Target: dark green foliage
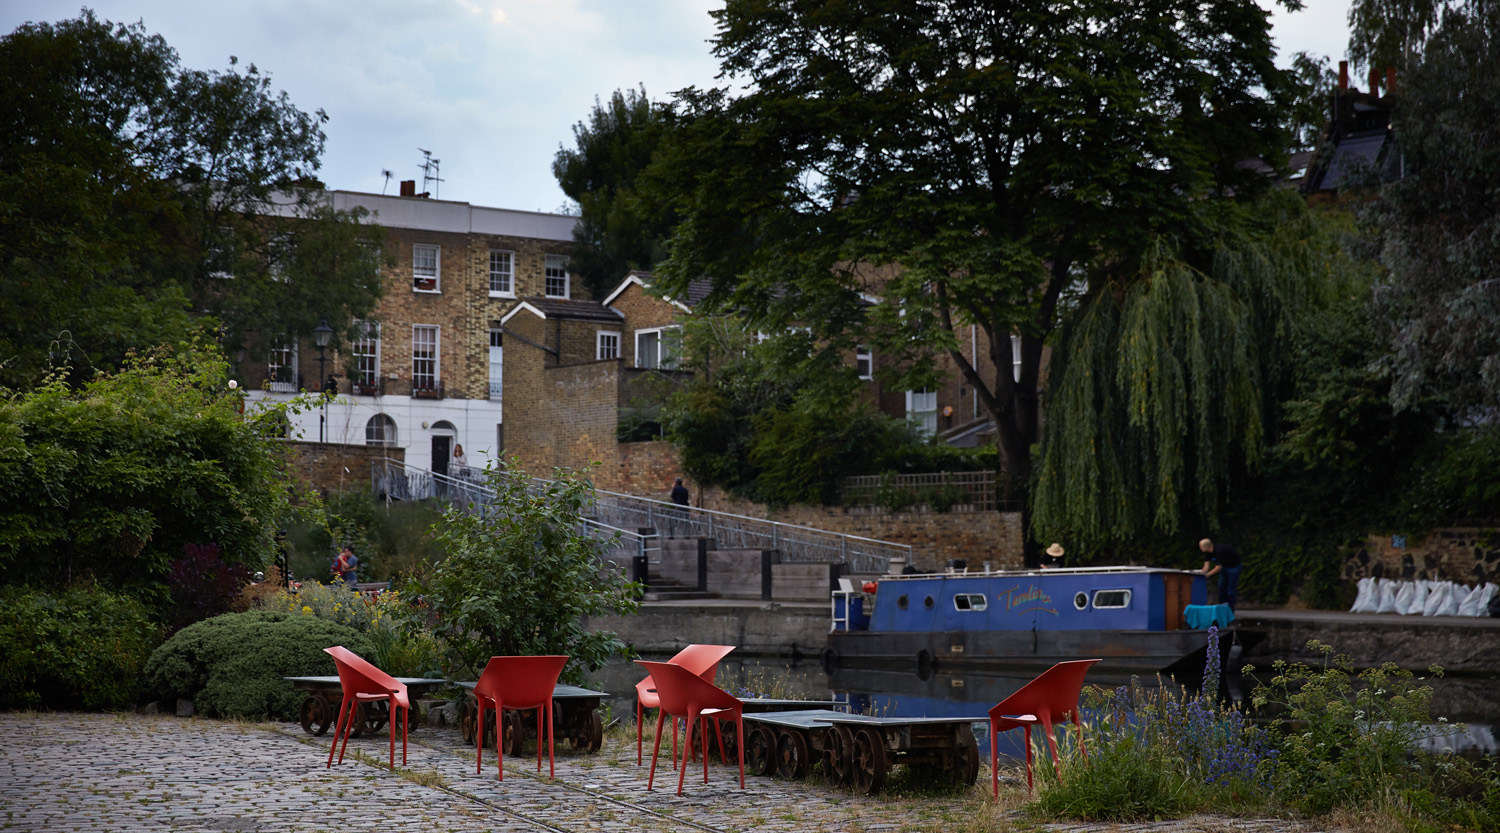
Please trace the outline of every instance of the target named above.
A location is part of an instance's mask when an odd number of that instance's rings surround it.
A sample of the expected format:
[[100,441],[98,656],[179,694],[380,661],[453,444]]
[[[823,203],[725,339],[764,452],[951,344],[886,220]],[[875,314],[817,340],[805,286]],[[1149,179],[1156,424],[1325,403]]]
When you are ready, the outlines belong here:
[[583,669],[595,670],[626,647],[614,632],[584,630],[584,618],[636,611],[640,586],[629,582],[621,568],[605,560],[611,542],[581,531],[581,517],[594,495],[586,475],[557,470],[552,481],[539,487],[519,468],[500,467],[490,470],[488,484],[496,493],[488,517],[473,516],[456,507],[450,509],[436,534],[447,555],[415,587],[436,617],[435,633],[446,643],[445,670],[452,679],[473,679],[493,655],[571,655],[565,678],[581,682]]
[[578,203],[581,217],[573,235],[581,245],[570,261],[570,270],[581,277],[596,299],[601,299],[633,270],[648,271],[666,255],[665,243],[676,220],[668,206],[642,197],[638,183],[657,153],[676,128],[676,118],[670,106],[651,102],[644,89],[613,92],[607,105],[596,102],[587,122],[579,122],[573,128],[576,149],[560,148],[553,163],[553,173],[565,194]]
[[[918,389],[940,354],[954,361],[996,424],[1005,474],[1020,493],[1030,481],[1032,445],[1038,441],[1040,370],[1044,341],[1078,307],[1065,293],[1107,301],[1138,275],[1144,250],[1158,234],[1176,233],[1187,250],[1210,250],[1219,224],[1216,206],[1231,195],[1243,200],[1264,188],[1264,178],[1235,166],[1245,158],[1281,159],[1295,79],[1274,66],[1266,11],[1249,0],[987,4],[876,0],[732,0],[714,14],[719,30],[714,46],[728,82],[745,89],[687,90],[677,95],[684,128],[652,172],[682,217],[657,276],[667,294],[681,294],[691,279],[714,278],[709,304],[722,303],[772,330],[808,324],[816,341],[844,350],[863,343],[902,370],[897,388]],[[972,323],[992,346],[993,375],[981,376],[962,353],[958,333]],[[1013,377],[1010,335],[1020,335],[1020,380]],[[870,307],[861,292],[883,299]]]
[[1399,409],[1420,408],[1435,400],[1459,422],[1491,421],[1500,403],[1500,292],[1496,292],[1496,263],[1500,261],[1500,106],[1500,8],[1491,2],[1419,3],[1440,12],[1417,21],[1408,48],[1411,57],[1395,100],[1392,131],[1398,137],[1404,176],[1379,188],[1379,199],[1364,203],[1364,217],[1380,247],[1379,258],[1384,271],[1376,288],[1377,327],[1389,346],[1385,358],[1392,375],[1392,399]]
[[174,630],[197,621],[228,612],[251,577],[250,570],[243,565],[224,563],[220,548],[215,544],[201,545],[187,544],[182,555],[172,562],[169,583],[171,598],[167,623]]
[[307,334],[323,314],[336,324],[370,312],[381,289],[375,271],[379,240],[360,214],[332,210],[313,177],[323,150],[325,114],[301,112],[254,66],[209,72],[181,68],[175,50],[141,25],[112,24],[85,10],[79,18],[55,23],[28,23],[0,39],[0,214],[0,288],[7,302],[0,326],[0,386],[30,387],[51,367],[69,366],[75,378],[88,378],[93,368],[116,368],[131,349],[178,341],[191,332],[193,315],[211,309],[225,327],[223,342],[230,350],[275,333]]
[[91,585],[76,585],[58,590],[44,590],[21,586],[0,587],[0,704],[7,708],[92,709],[124,708],[135,700],[142,667],[162,634],[140,601]]
[[1442,524],[1471,522],[1492,523],[1500,519],[1500,430],[1492,426],[1468,430],[1459,430],[1435,436],[1425,449],[1405,482],[1397,517],[1402,528],[1412,531],[1425,530]]
[[1069,765],[1064,782],[1058,783],[1045,756],[1038,752],[1036,772],[1044,783],[1035,805],[1044,814],[1054,817],[1092,821],[1132,821],[1169,819],[1180,816],[1190,799],[1183,775],[1165,766],[1148,742],[1134,732],[1126,731],[1110,735],[1098,735],[1100,741],[1090,745],[1088,765]]
[[258,569],[268,560],[279,520],[293,512],[277,446],[264,440],[278,411],[240,416],[236,411],[237,397],[226,389],[227,367],[214,349],[185,346],[134,359],[118,374],[99,376],[75,390],[56,378],[30,392],[0,396],[0,572],[8,582],[58,587],[90,574],[102,585],[140,598],[162,615],[169,601],[167,584],[171,564],[189,544],[217,543],[225,561]]
[[374,653],[368,637],[353,628],[310,615],[269,611],[224,614],[184,628],[151,653],[143,671],[143,686],[150,696],[169,702],[179,698],[193,698],[196,712],[212,717],[294,718],[306,696],[281,677],[337,674],[335,664],[322,649],[339,644],[366,658]]

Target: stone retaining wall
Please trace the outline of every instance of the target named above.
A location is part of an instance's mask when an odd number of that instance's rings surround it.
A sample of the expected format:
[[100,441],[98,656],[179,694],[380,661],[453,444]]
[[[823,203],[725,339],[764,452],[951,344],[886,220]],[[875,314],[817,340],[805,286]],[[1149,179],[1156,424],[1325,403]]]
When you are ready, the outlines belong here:
[[1441,528],[1417,539],[1399,535],[1369,535],[1363,548],[1346,558],[1342,569],[1343,577],[1351,582],[1367,577],[1413,580],[1447,580],[1469,585],[1490,581],[1500,582],[1500,531],[1492,527]]

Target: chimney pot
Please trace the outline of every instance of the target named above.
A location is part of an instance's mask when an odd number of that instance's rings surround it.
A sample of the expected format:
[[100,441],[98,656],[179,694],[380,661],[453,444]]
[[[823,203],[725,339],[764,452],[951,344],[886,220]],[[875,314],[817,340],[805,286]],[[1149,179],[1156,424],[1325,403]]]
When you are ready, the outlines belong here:
[[1338,89],[1341,91],[1347,90],[1349,83],[1349,72],[1347,59],[1339,61],[1339,70]]
[[400,182],[400,196],[405,197],[414,197],[416,194],[416,184],[415,180],[405,180]]

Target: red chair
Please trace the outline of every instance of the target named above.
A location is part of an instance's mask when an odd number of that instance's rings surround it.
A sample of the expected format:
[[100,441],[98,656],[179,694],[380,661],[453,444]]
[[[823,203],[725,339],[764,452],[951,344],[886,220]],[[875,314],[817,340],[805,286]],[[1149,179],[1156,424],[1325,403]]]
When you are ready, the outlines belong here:
[[[728,654],[734,650],[733,646],[690,644],[668,660],[711,683],[715,680],[719,662]],[[648,709],[659,708],[660,704],[652,677],[648,676],[637,684],[637,731],[638,765],[642,764],[642,734],[643,712]],[[675,720],[673,726],[673,763],[675,769],[677,756],[677,731]]]
[[998,755],[996,747],[999,733],[1021,726],[1025,732],[1028,793],[1033,788],[1031,727],[1037,723],[1043,727],[1056,771],[1061,776],[1053,729],[1053,724],[1070,718],[1077,728],[1080,747],[1086,757],[1078,706],[1083,679],[1090,667],[1100,659],[1059,662],[989,710],[992,781],[993,794],[998,798]]
[[[406,751],[408,720],[411,706],[406,686],[340,645],[323,649],[335,660],[343,695],[333,744],[326,769],[332,766],[334,749],[339,748],[339,762],[342,762],[359,704],[384,700],[388,702],[390,735],[390,767],[394,771],[394,749],[396,718],[399,709],[401,717],[403,756],[403,767],[408,759]],[[341,734],[343,738],[343,747],[338,743]]]
[[491,658],[476,684],[473,692],[477,702],[477,743],[476,774],[482,773],[482,755],[486,721],[486,709],[494,710],[497,742],[497,780],[503,781],[504,733],[502,716],[505,709],[520,710],[535,709],[537,714],[537,768],[540,772],[543,729],[545,725],[550,777],[555,777],[553,726],[553,694],[559,676],[570,656],[496,656]]
[[681,716],[688,722],[683,763],[679,770],[679,783],[677,794],[681,796],[687,767],[686,752],[691,749],[695,724],[704,743],[704,783],[708,782],[707,719],[714,720],[716,728],[718,719],[734,720],[736,728],[740,788],[744,789],[744,736],[742,702],[683,667],[669,663],[636,660],[648,671],[655,683],[659,705],[659,713],[651,768],[648,777],[648,792],[652,789],[660,747],[663,724],[668,718],[674,721]]

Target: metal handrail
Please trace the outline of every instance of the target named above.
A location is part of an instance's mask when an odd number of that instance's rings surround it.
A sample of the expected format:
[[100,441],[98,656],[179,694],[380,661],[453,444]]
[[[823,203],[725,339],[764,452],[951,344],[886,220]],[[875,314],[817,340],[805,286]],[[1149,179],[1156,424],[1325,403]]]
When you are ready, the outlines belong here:
[[[603,527],[622,530],[652,530],[659,537],[711,538],[723,549],[774,549],[780,552],[782,560],[787,562],[844,564],[848,572],[860,574],[882,574],[890,571],[892,562],[911,564],[911,545],[903,544],[762,519],[726,512],[688,507],[673,503],[605,490],[595,490],[594,502],[590,509],[591,520]],[[402,461],[381,457],[388,471],[392,465],[418,476],[441,478],[446,476],[407,467]],[[533,477],[535,491],[540,491],[551,481]],[[469,482],[472,487],[489,490]],[[383,493],[376,482],[377,494]]]
[[[494,509],[496,491],[467,477],[456,477],[407,466],[404,462],[387,457],[373,461],[382,465],[372,465],[372,486],[377,497],[402,500],[439,499],[457,507],[468,514],[487,518]],[[613,545],[606,551],[606,556],[617,562],[638,556],[651,562],[660,560],[659,536],[621,528],[587,517],[579,519],[579,530],[593,538],[612,541]],[[535,484],[528,491],[537,492],[541,489]]]

